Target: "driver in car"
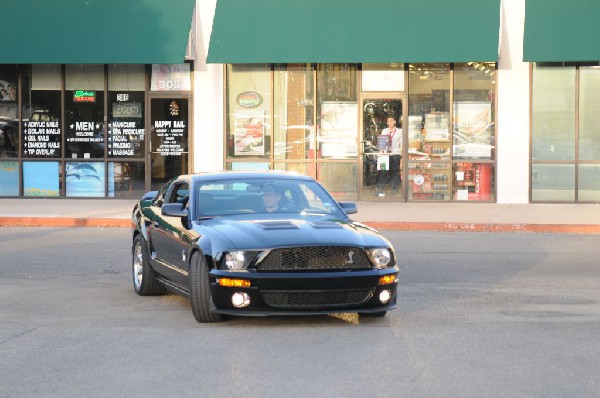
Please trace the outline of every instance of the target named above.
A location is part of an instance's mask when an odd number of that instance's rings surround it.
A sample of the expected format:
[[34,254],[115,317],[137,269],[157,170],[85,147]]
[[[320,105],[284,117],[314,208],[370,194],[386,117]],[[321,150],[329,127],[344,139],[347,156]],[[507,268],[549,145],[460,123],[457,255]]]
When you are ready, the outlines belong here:
[[277,211],[279,208],[279,203],[281,199],[281,195],[277,189],[274,184],[267,184],[263,189],[263,193],[262,197],[264,206],[266,211],[270,213]]

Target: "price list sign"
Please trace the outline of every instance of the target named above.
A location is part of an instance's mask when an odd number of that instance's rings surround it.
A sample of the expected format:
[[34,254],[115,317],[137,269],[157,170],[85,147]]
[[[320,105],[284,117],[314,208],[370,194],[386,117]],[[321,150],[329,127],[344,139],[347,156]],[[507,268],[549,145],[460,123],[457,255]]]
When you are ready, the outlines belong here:
[[61,130],[59,121],[23,121],[23,155],[26,157],[31,157],[52,158],[61,156]]

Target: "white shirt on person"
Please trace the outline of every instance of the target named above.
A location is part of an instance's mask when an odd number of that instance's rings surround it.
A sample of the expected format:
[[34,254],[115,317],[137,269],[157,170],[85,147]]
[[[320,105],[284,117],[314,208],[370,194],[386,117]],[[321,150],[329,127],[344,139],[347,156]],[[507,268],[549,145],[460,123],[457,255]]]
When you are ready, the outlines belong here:
[[384,136],[391,136],[391,140],[388,141],[388,150],[385,152],[389,152],[393,154],[402,154],[402,128],[395,127],[391,133],[391,129],[387,128],[383,129],[381,135]]

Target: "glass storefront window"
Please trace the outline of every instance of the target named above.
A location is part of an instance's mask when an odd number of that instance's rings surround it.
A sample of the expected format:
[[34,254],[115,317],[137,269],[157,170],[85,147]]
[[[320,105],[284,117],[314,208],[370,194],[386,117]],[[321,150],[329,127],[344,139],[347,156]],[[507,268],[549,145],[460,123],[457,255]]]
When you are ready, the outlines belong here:
[[314,112],[314,81],[315,71],[311,65],[301,64],[289,64],[291,65],[275,66],[274,75],[274,159],[296,159],[315,159]]
[[578,201],[587,201],[600,202],[600,164],[580,164],[579,167],[578,192]]
[[66,162],[66,197],[104,197],[106,193],[105,186],[105,162]]
[[136,64],[132,65],[128,64],[112,64],[108,66],[108,91],[123,91],[127,92],[132,91],[145,91],[146,84],[145,65],[141,64]]
[[111,158],[125,158],[130,157],[141,158],[145,156],[145,72],[144,65],[108,65],[108,87],[109,91],[108,112],[108,146],[107,155]]
[[255,170],[260,171],[269,170],[269,163],[265,162],[229,162],[225,165],[227,170]]
[[65,156],[69,158],[76,158],[83,159],[104,157],[105,142],[104,131],[104,65],[66,65],[65,82],[66,80],[65,103]]
[[409,109],[408,126],[409,158],[413,152],[418,156],[424,155],[441,159],[450,159],[450,68],[449,64],[410,64],[409,69]]
[[338,162],[317,163],[317,180],[338,200],[353,199],[357,197],[357,167],[356,163]]
[[140,198],[145,192],[145,168],[143,162],[108,162],[108,197],[127,198]]
[[[408,200],[450,200],[452,190],[451,161],[450,100],[450,64],[445,64],[409,64],[408,125],[406,129],[408,144],[408,156],[409,162],[408,185]],[[416,161],[427,161],[427,163],[420,163]]]
[[356,158],[358,154],[358,121],[357,64],[319,64],[317,71],[317,113],[318,117],[317,144],[317,158],[341,159]]
[[61,163],[57,161],[48,162],[44,161],[23,161],[23,192],[24,196],[43,197],[59,197],[61,188],[60,179],[60,171]]
[[182,64],[153,64],[152,69],[150,91],[191,91],[191,70],[189,62]]
[[458,201],[489,201],[494,199],[494,175],[493,164],[489,163],[477,163],[459,162],[454,164],[453,176],[454,180],[454,199]]
[[532,171],[531,181],[532,187],[532,201],[575,201],[575,166],[572,164],[532,164]]
[[453,159],[494,159],[495,119],[495,63],[468,62],[464,64],[454,64],[453,127]]
[[579,160],[600,160],[600,119],[597,114],[600,109],[600,68],[596,66],[594,67],[584,67],[580,68],[579,112]]
[[[362,196],[366,198],[379,198],[386,199],[390,198],[397,199],[402,198],[401,180],[402,168],[401,156],[403,148],[403,136],[402,119],[403,104],[400,96],[394,98],[377,95],[376,98],[365,98],[362,102],[362,167]],[[394,133],[390,136],[390,125]]]
[[189,130],[188,118],[189,106],[187,98],[152,98],[151,103],[151,132],[150,136],[151,184],[152,189],[159,189],[167,182],[178,175],[187,173],[189,154],[188,146]]
[[555,202],[596,202],[600,201],[600,141],[600,123],[597,116],[600,105],[600,70],[597,63],[578,64],[548,63],[533,64],[532,99],[532,144],[531,195],[532,201]]
[[14,161],[0,160],[0,196],[19,196],[19,161]]
[[[110,65],[72,64],[0,65],[0,196],[25,196],[114,197],[137,198],[147,190],[159,187],[173,176],[189,172],[188,130],[189,124],[188,104],[192,96],[181,92],[157,95],[150,102],[146,96],[152,77],[158,91],[191,91],[191,63],[171,65],[152,65],[154,75],[150,75],[150,66],[142,64],[114,64]],[[3,87],[15,96],[16,100],[1,91]]]
[[295,172],[304,175],[315,176],[316,173],[314,163],[301,163],[289,162],[283,163],[275,162],[274,165],[274,170],[287,171]]
[[227,104],[226,151],[227,157],[249,157],[269,159],[271,154],[272,120],[272,85],[270,64],[241,64],[239,65],[228,65],[227,84],[228,99]]
[[425,163],[410,162],[408,166],[408,200],[438,201],[450,201],[452,198],[452,180],[453,182],[451,162],[434,161]]
[[107,155],[111,158],[123,158],[130,157],[141,158],[145,156],[145,125],[144,112],[145,96],[143,91],[139,92],[127,91],[110,91],[109,95],[108,146]]
[[372,91],[375,92],[404,92],[404,63],[363,63],[361,70],[361,91],[366,92]]
[[532,160],[575,160],[575,114],[576,92],[576,67],[558,67],[535,64],[533,70],[532,111]]
[[18,80],[17,69],[15,65],[0,65],[0,159],[12,158],[16,158],[19,145],[18,136],[18,97],[17,88]]
[[32,65],[31,70],[23,74],[22,117],[22,145],[23,157],[30,158],[62,158],[61,96],[62,74],[60,65]]
[[18,99],[17,86],[17,70],[15,65],[0,65],[0,101],[3,105],[6,103],[16,103]]

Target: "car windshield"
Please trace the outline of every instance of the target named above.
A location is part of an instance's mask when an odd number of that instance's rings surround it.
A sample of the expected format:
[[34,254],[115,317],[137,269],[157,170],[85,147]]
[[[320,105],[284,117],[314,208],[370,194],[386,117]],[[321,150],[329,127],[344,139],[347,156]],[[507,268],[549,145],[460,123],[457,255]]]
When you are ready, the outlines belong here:
[[302,216],[332,216],[336,218],[344,218],[345,214],[340,210],[335,201],[318,183],[310,180],[275,179],[237,180],[231,179],[205,182],[197,185],[196,198],[197,214],[202,218],[243,214],[265,214],[274,213],[295,214]]

